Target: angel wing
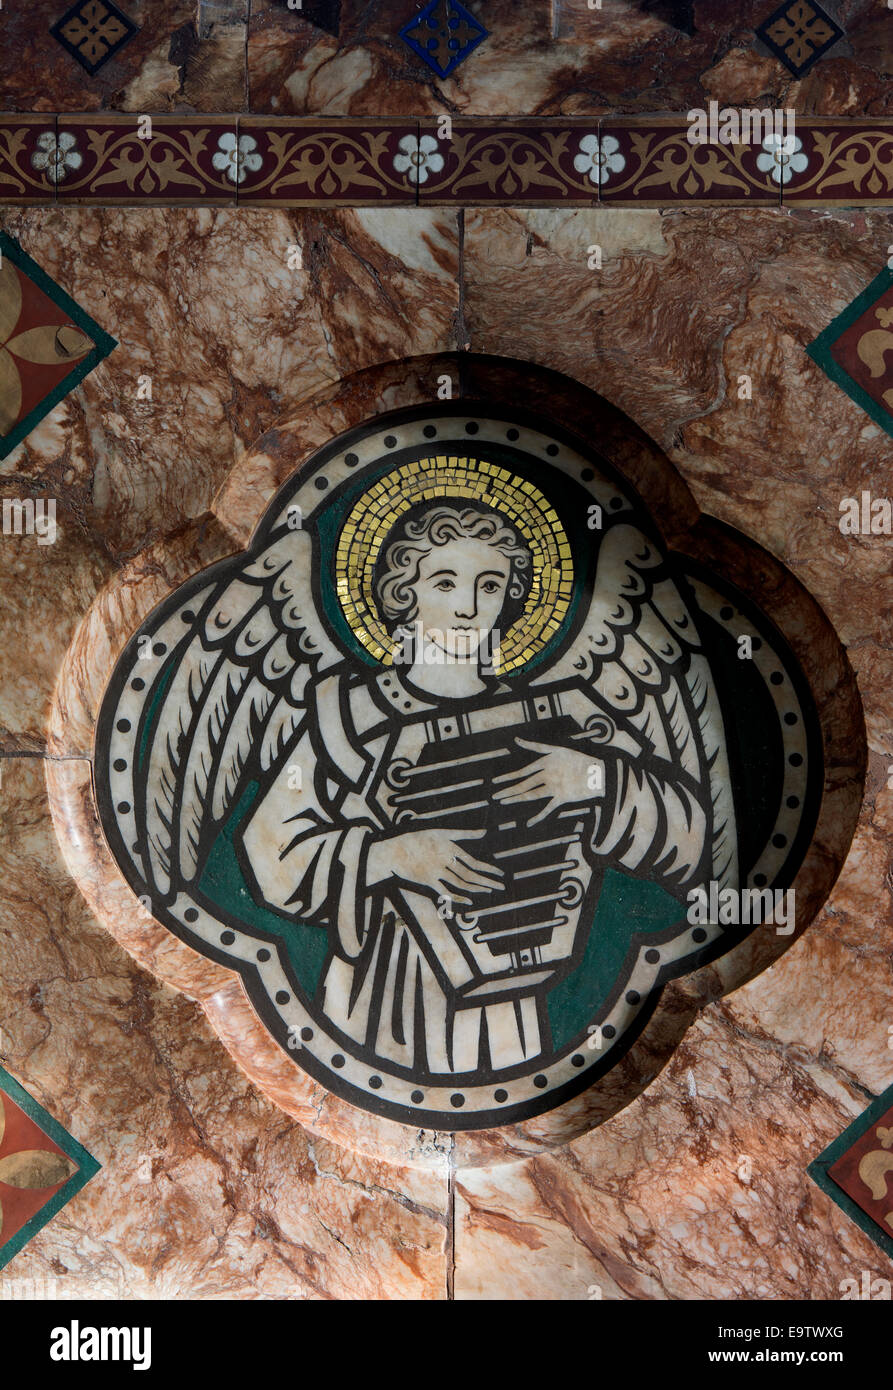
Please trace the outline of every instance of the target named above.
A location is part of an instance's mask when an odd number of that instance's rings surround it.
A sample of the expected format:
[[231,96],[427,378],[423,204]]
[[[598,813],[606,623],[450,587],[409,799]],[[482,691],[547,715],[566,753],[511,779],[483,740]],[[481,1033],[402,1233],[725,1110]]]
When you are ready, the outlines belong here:
[[581,676],[605,710],[614,712],[643,736],[654,755],[684,770],[703,788],[709,816],[713,876],[720,885],[737,886],[737,835],[722,715],[710,667],[693,620],[667,564],[657,547],[635,526],[619,521],[602,535],[591,605],[578,635],[566,652],[534,684]]
[[311,677],[342,658],[326,631],[311,599],[312,542],[307,532],[281,527],[258,555],[246,562],[226,562],[223,574],[180,605],[177,613],[189,623],[189,633],[174,647],[157,677],[145,705],[141,735],[142,763],[148,770],[141,790],[136,788],[134,810],[147,883],[164,897],[200,878],[209,849],[251,780],[269,770],[304,719],[304,691]]

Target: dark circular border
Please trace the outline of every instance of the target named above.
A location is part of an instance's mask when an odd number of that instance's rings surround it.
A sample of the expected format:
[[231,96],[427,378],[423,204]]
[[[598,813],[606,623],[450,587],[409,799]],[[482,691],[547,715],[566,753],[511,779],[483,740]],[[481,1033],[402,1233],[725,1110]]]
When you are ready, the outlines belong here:
[[[131,666],[129,658],[139,637],[153,633],[180,605],[231,567],[244,564],[246,556],[260,548],[295,495],[312,481],[320,492],[321,470],[335,456],[350,453],[351,445],[391,427],[421,419],[476,418],[532,429],[591,459],[605,478],[615,482],[620,496],[631,496],[636,509],[636,523],[651,536],[681,574],[697,567],[665,546],[650,512],[634,490],[599,453],[539,414],[474,401],[415,407],[377,416],[328,442],[308,458],[299,471],[279,488],[256,527],[248,546],[235,556],[224,559],[194,575],[164,600],[148,615],[122,651],[103,698],[95,736],[96,790],[102,828],[116,862],[135,892],[147,885],[125,868],[132,859],[119,829],[109,779],[114,715]],[[489,1128],[529,1120],[579,1094],[619,1061],[641,1031],[656,1006],[664,983],[726,953],[752,930],[727,931],[705,947],[695,940],[690,951],[662,967],[647,993],[640,996],[634,1020],[596,1062],[580,1066],[580,1042],[564,1050],[579,1074],[563,1085],[551,1088],[538,1076],[533,1084],[543,1092],[541,1102],[531,1097],[501,1108],[462,1114],[461,1090],[455,1089],[451,1111],[424,1109],[424,1096],[411,1109],[368,1090],[361,1090],[302,1047],[297,1057],[303,1069],[331,1091],[363,1109],[417,1127],[453,1130]],[[295,1057],[294,1039],[274,1006],[257,966],[241,963],[186,925],[166,905],[153,903],[152,915],[201,954],[239,972],[253,1006],[282,1047]],[[208,903],[207,910],[222,924],[249,934],[266,950],[273,946],[293,989],[300,991],[280,943]],[[803,709],[813,711],[807,684],[787,645],[773,629],[772,641],[786,654],[786,666],[807,698]],[[809,764],[821,781],[821,751],[816,739],[817,724],[813,713]],[[755,614],[760,630],[770,627],[764,616],[730,586],[725,586],[743,612]],[[574,639],[574,623],[549,653],[556,656]],[[687,924],[667,930],[667,940],[676,940],[690,930]],[[615,992],[617,997],[627,989],[629,974],[625,964]],[[805,849],[813,830],[799,837]],[[708,582],[718,587],[720,582],[712,573]],[[652,952],[658,936],[648,937]],[[488,442],[476,437],[478,448]]]

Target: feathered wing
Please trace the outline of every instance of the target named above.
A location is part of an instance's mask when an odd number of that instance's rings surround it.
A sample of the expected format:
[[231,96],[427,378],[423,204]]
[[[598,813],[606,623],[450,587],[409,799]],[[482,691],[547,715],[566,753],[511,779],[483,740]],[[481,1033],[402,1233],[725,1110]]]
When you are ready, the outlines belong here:
[[195,614],[187,636],[173,649],[153,688],[161,697],[147,702],[144,765],[148,767],[143,794],[135,804],[139,840],[144,846],[144,872],[151,889],[165,897],[198,880],[210,847],[252,778],[268,772],[304,719],[304,689],[312,676],[341,659],[314,606],[311,587],[312,543],[306,531],[281,528],[261,553],[225,573],[181,605]]
[[737,886],[737,836],[722,716],[710,667],[693,620],[665,560],[654,544],[637,527],[620,521],[603,534],[590,609],[573,644],[537,683],[582,677],[606,710],[615,712],[641,735],[655,756],[685,772],[699,784],[708,814],[713,879],[723,886]]

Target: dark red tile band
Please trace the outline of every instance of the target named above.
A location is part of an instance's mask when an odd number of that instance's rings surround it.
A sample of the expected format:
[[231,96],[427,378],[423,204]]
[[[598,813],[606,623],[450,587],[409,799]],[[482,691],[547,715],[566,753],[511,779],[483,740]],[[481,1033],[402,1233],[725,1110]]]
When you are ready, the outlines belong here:
[[378,120],[352,118],[280,117],[226,113],[178,114],[0,114],[0,205],[64,202],[105,205],[396,206],[584,206],[671,207],[680,205],[893,207],[893,118],[797,118],[793,136],[755,133],[753,140],[692,142],[686,115],[519,118],[438,118]]
[[410,175],[417,167],[418,126],[416,122],[390,122],[356,119],[332,120],[254,117],[244,116],[239,123],[239,166],[238,201],[253,206],[316,206],[415,205],[416,189]]
[[42,204],[54,202],[56,195],[55,173],[57,164],[56,129],[56,116],[3,114],[0,118],[0,205],[19,204]]

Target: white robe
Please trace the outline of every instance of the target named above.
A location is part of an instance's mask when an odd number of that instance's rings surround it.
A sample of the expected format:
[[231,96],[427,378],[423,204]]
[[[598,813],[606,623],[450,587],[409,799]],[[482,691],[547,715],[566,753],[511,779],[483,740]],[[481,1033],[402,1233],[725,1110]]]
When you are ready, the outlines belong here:
[[[431,891],[366,882],[365,861],[372,838],[395,833],[369,793],[390,743],[392,708],[381,697],[381,677],[373,684],[342,673],[320,681],[310,695],[310,715],[298,732],[273,783],[257,801],[242,836],[257,895],[273,909],[329,931],[330,949],[317,1000],[329,1021],[368,1053],[420,1074],[450,1075],[508,1068],[530,1061],[549,1046],[542,996],[521,987],[511,999],[479,1005],[457,999],[456,990],[473,974]],[[638,769],[628,759],[619,761],[611,807],[601,803],[594,818],[592,848],[623,868],[678,865],[681,855],[693,869],[704,847],[706,822],[689,790]],[[438,709],[402,689],[401,713],[410,702],[414,713]],[[610,747],[600,746],[599,757],[610,756]],[[398,680],[394,673],[385,679],[389,687]],[[685,834],[672,828],[688,821]]]

